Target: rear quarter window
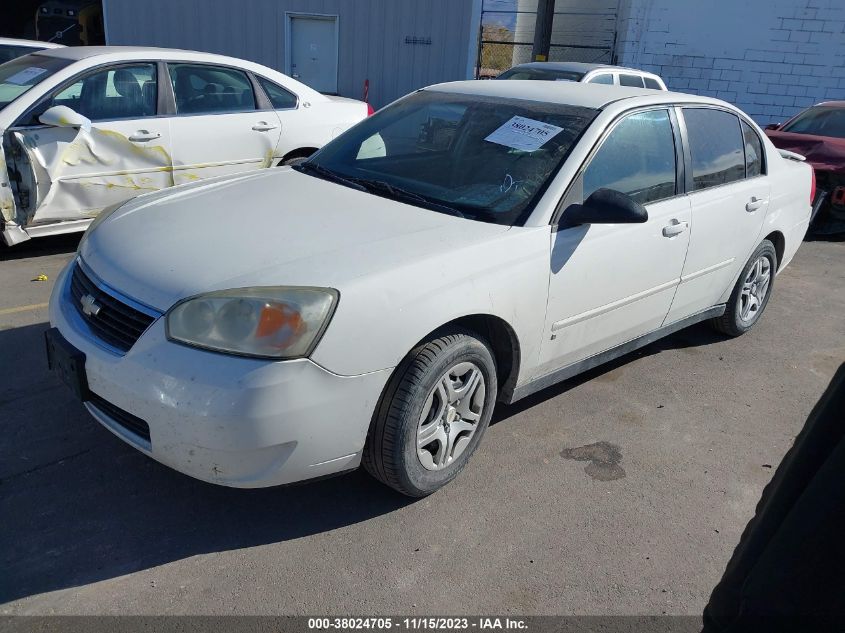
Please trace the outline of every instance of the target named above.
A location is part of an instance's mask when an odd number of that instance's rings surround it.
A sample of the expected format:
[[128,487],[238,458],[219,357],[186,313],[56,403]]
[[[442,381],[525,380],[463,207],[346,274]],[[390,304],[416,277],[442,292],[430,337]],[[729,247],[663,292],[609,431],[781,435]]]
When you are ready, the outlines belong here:
[[644,77],[645,87],[651,89],[662,90],[662,86],[660,84],[656,79],[649,77]]

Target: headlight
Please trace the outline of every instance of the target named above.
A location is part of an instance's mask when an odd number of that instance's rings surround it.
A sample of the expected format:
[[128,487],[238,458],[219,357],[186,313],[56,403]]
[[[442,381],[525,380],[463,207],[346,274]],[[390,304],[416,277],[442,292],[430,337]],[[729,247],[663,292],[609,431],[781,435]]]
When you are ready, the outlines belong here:
[[219,291],[187,299],[175,305],[166,315],[166,331],[168,339],[189,345],[233,354],[269,358],[298,358],[310,354],[328,324],[339,298],[337,291],[332,289],[301,287],[259,287]]

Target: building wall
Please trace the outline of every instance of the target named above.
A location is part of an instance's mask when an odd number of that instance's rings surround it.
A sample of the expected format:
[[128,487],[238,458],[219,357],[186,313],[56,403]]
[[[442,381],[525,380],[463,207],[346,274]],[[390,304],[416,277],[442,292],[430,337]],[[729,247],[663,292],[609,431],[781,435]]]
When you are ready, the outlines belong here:
[[[144,45],[191,49],[244,58],[285,72],[285,12],[338,15],[339,43],[338,92],[345,97],[362,98],[364,80],[370,80],[369,101],[377,108],[422,86],[444,81],[467,79],[473,74],[480,17],[480,0],[238,0],[146,0],[142,3],[131,0],[104,0],[108,43],[114,45]],[[407,36],[432,39],[430,45],[404,43]]]
[[804,108],[824,100],[845,99],[845,0],[643,0],[621,0],[616,52],[619,64],[646,69],[660,74],[672,90],[718,97],[739,106],[759,123],[781,122]]

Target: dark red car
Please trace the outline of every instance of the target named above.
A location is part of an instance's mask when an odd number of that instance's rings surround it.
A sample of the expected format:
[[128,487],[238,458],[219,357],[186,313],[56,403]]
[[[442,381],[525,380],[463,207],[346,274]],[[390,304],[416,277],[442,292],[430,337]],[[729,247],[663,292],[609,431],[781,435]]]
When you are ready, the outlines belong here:
[[831,101],[818,104],[803,111],[783,124],[774,124],[767,126],[765,132],[776,147],[803,155],[815,170],[817,186],[810,228],[810,233],[819,234],[845,233],[845,101]]

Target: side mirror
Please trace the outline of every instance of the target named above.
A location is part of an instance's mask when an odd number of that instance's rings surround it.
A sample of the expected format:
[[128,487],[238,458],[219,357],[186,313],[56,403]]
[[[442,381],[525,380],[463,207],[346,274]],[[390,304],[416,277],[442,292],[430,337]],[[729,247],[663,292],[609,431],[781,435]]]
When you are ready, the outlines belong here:
[[648,213],[644,206],[638,203],[628,196],[620,192],[611,189],[601,188],[592,193],[583,204],[571,204],[564,212],[562,218],[562,227],[569,227],[581,224],[614,224],[643,223],[648,220]]
[[766,125],[764,129],[769,130],[777,130],[781,127],[781,123],[772,123],[767,125]]
[[39,121],[43,124],[56,127],[81,128],[90,131],[91,127],[91,121],[86,117],[76,112],[72,109],[66,106],[53,106],[39,116]]

